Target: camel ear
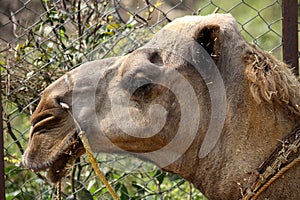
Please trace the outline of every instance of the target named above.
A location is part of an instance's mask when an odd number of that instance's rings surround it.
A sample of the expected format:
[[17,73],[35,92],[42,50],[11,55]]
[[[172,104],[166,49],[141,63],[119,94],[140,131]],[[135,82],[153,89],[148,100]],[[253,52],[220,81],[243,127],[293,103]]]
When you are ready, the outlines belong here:
[[218,25],[207,25],[201,29],[197,35],[196,41],[203,47],[216,63],[217,63],[218,60],[220,55],[220,47],[221,43],[220,36],[220,26]]

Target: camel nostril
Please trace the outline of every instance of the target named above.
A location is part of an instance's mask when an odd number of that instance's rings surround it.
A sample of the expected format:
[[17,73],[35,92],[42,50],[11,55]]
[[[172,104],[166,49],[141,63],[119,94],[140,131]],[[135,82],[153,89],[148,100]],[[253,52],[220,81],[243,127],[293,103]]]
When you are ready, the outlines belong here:
[[151,54],[149,58],[149,61],[154,64],[161,66],[164,64],[163,60],[159,52],[155,52]]
[[50,113],[44,113],[46,114],[41,114],[36,117],[32,120],[31,124],[33,127],[38,123],[48,118],[53,117],[54,116]]

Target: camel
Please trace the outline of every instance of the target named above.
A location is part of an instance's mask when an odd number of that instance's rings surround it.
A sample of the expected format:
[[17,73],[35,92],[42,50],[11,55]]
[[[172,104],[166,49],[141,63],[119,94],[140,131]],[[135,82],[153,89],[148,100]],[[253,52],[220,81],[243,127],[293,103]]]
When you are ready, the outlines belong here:
[[239,32],[235,19],[229,14],[214,14],[206,16],[186,16],[175,20],[164,27],[144,46],[124,56],[109,58],[88,62],[67,73],[44,90],[39,103],[32,116],[28,147],[23,156],[23,166],[36,171],[48,169],[48,177],[54,183],[64,176],[66,163],[71,163],[85,152],[81,142],[78,138],[78,129],[76,123],[85,131],[93,152],[128,153],[150,161],[167,171],[178,174],[196,187],[209,199],[298,199],[300,195],[298,183],[300,183],[299,152],[300,99],[299,82],[288,66],[271,55],[246,41]]

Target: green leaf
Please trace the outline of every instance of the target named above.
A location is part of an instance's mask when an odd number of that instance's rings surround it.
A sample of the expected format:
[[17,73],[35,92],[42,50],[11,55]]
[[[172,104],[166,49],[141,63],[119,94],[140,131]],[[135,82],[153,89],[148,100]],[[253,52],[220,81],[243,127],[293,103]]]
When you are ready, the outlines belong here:
[[129,23],[128,24],[127,23],[125,27],[130,29],[133,28],[133,25]]
[[114,188],[116,192],[117,191],[120,189],[121,185],[121,183],[119,182],[117,182]]
[[27,78],[31,78],[34,74],[34,71],[31,71],[27,73],[26,76]]
[[165,172],[161,171],[163,170],[158,169],[156,172],[156,175],[155,173],[154,178],[156,178],[156,179],[159,183],[159,185],[161,185],[166,175]]
[[60,35],[62,39],[66,39],[67,37],[65,33],[66,33],[66,31],[64,27],[62,25],[59,29],[59,35]]
[[93,200],[93,198],[91,194],[88,190],[83,187],[84,188],[80,188],[80,189],[77,193],[77,198],[80,199],[89,200]]
[[135,182],[137,181],[132,181],[132,185],[135,189],[136,187],[137,192],[140,194],[144,195],[146,192],[146,190],[144,186],[138,183]]
[[128,193],[128,191],[126,187],[124,187],[126,186],[122,184],[120,190],[121,190],[121,194],[120,199],[123,200],[129,200],[129,196],[130,196]]
[[44,33],[45,35],[49,35],[51,32],[53,28],[49,26],[45,26],[47,27],[44,27]]
[[94,185],[96,183],[96,179],[93,179],[89,181],[87,188],[87,190],[91,190],[91,189]]
[[59,20],[59,16],[57,12],[58,11],[51,10],[48,15],[49,17],[50,18],[54,21],[58,21]]
[[6,193],[5,198],[6,200],[10,200],[15,199],[15,197],[19,195],[21,191],[19,190],[17,191],[15,191],[10,193]]
[[19,174],[24,171],[22,170],[24,169],[19,168],[21,167],[15,166],[8,166],[10,167],[5,167],[5,173],[8,177],[8,174],[10,178],[11,177],[15,175]]

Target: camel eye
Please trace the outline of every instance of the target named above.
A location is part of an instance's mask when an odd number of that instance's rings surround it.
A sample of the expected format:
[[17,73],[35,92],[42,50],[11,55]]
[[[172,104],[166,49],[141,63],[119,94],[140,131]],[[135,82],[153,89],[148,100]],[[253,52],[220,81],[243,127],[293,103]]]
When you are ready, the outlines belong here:
[[146,77],[142,72],[139,72],[132,75],[130,75],[126,77],[122,80],[121,85],[123,88],[127,90],[131,93],[132,93],[139,89],[139,88],[143,88],[143,86],[147,85],[152,83],[152,80]]
[[70,107],[66,102],[65,104],[65,100],[62,96],[58,96],[53,99],[55,99],[55,103],[59,106],[57,107],[60,107],[65,110],[71,109],[70,108]]
[[152,83],[149,83],[145,84],[137,88],[134,92],[134,94],[147,94],[145,93],[150,92],[151,88],[152,90],[153,84]]
[[58,96],[54,98],[55,101],[59,106],[62,101],[63,103],[63,98],[59,96]]
[[153,83],[151,82],[153,81],[143,76],[140,77],[136,77],[134,81],[133,79],[133,86],[132,84],[133,88],[132,86],[133,89],[137,89],[145,86],[146,85]]
[[[151,86],[158,81],[162,74],[162,72],[161,68],[151,63],[146,62],[139,65],[135,68],[130,71],[126,72],[123,76],[122,80],[120,82],[120,86],[131,94],[143,92],[148,91],[152,88]],[[156,58],[155,62],[161,62],[158,60],[160,59]]]

